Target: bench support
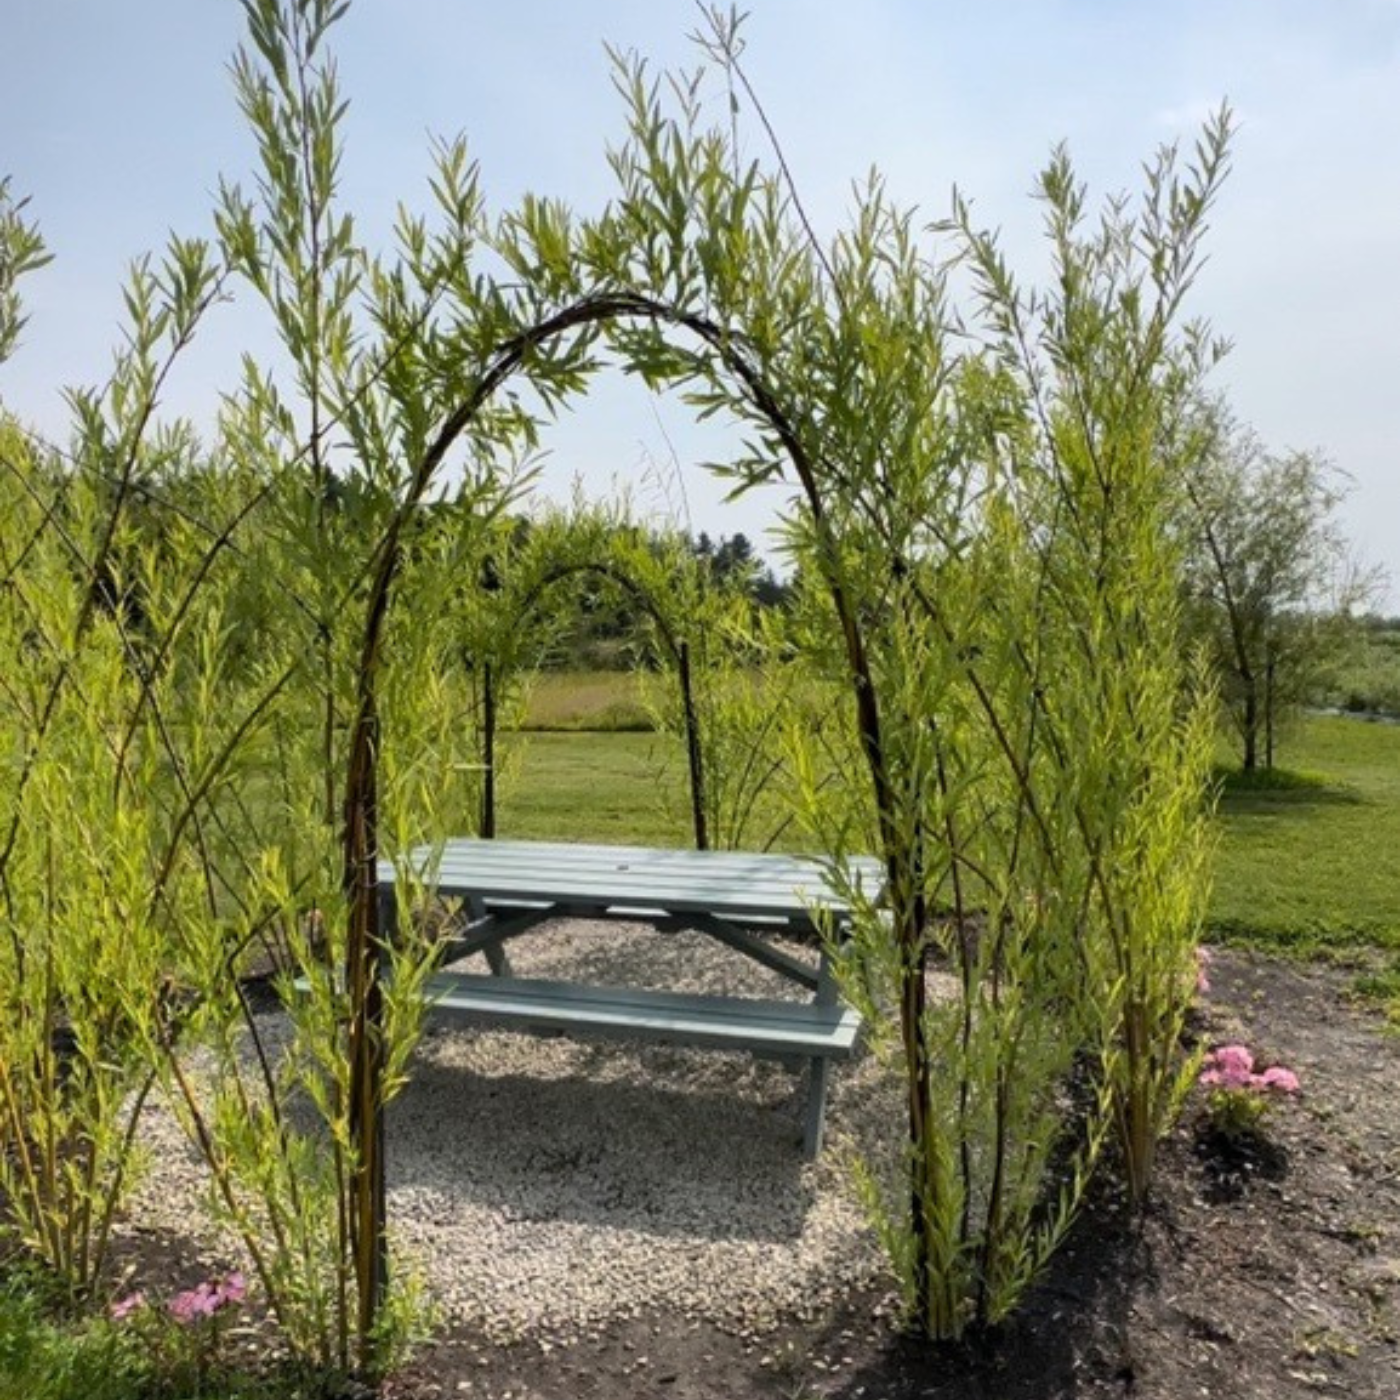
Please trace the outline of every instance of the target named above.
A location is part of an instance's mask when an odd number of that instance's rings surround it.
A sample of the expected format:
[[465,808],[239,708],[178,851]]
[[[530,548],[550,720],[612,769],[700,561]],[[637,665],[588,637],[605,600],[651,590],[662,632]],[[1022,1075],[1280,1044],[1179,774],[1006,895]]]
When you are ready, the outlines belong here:
[[[813,1057],[810,1062],[810,1082],[804,1138],[804,1151],[809,1160],[815,1159],[820,1152],[824,1131],[825,1102],[830,1076],[830,1059],[825,1057]],[[839,1006],[840,1001],[839,988],[827,952],[823,948],[817,980],[815,1005],[828,1008]]]

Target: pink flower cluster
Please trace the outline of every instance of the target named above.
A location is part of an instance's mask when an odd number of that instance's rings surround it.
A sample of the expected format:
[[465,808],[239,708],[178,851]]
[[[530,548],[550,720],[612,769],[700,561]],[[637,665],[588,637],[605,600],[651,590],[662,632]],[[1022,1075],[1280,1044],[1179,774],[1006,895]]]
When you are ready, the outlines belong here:
[[1254,1057],[1244,1045],[1233,1044],[1221,1047],[1205,1056],[1199,1083],[1213,1088],[1273,1090],[1289,1094],[1298,1093],[1300,1086],[1297,1074],[1281,1066],[1271,1066],[1256,1073]]
[[241,1301],[246,1293],[246,1285],[242,1273],[234,1272],[223,1279],[204,1282],[171,1298],[167,1304],[167,1310],[176,1321],[185,1324],[203,1317],[213,1316],[225,1306]]
[[[204,1282],[171,1297],[165,1305],[167,1313],[178,1323],[186,1325],[204,1317],[211,1317],[226,1306],[240,1302],[246,1295],[246,1283],[243,1275],[235,1271],[223,1278]],[[113,1320],[121,1320],[143,1309],[147,1304],[146,1293],[138,1290],[113,1303],[109,1313]]]

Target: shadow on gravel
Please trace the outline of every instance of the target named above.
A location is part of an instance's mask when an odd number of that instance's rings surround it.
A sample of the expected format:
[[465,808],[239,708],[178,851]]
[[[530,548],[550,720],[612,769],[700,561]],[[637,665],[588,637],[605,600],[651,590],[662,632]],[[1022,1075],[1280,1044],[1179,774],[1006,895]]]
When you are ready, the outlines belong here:
[[437,1060],[431,1035],[410,1068],[410,1081],[389,1111],[387,1154],[390,1189],[430,1190],[448,1212],[454,1203],[487,1208],[521,1221],[559,1220],[659,1236],[780,1243],[800,1237],[815,1194],[804,1176],[799,1113],[805,1101],[805,1076],[736,1056],[662,1048],[544,1041],[538,1072],[515,1067],[493,1070]]

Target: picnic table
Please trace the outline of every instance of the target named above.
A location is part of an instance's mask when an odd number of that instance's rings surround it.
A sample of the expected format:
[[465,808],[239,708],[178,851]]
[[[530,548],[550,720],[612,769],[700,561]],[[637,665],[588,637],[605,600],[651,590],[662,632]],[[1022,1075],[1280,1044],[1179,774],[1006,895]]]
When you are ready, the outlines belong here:
[[[811,959],[798,956],[763,937],[774,932],[817,934],[819,910],[835,922],[837,934],[851,911],[832,894],[819,859],[785,854],[469,839],[411,851],[408,865],[440,898],[461,899],[467,919],[451,945],[453,961],[481,952],[490,972],[439,971],[429,979],[426,992],[439,1011],[476,1023],[542,1032],[661,1041],[750,1052],[810,1065],[803,1147],[810,1158],[820,1150],[831,1061],[852,1054],[860,1027],[859,1015],[839,998],[824,946]],[[689,929],[708,935],[801,987],[807,995],[798,1000],[713,995],[516,976],[507,944],[532,929],[561,917],[646,922],[661,932]],[[862,856],[847,867],[860,888],[875,896],[884,880],[879,862]],[[392,919],[395,864],[383,860],[378,867],[386,914]]]

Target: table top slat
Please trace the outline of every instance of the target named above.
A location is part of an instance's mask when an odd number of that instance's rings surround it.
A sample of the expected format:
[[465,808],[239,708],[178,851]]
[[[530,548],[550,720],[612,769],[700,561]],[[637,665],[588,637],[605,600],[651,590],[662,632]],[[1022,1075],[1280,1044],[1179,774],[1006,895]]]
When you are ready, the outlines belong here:
[[[755,916],[807,920],[813,905],[844,912],[844,905],[829,889],[821,859],[783,854],[462,839],[447,842],[437,861],[433,883],[440,893],[503,899],[518,898],[610,908],[663,909],[678,912],[746,913]],[[861,885],[875,895],[882,880],[881,866],[874,859],[862,856],[849,863]],[[433,849],[417,848],[408,857],[421,873],[434,870]],[[392,883],[397,876],[392,862],[380,862],[380,877]]]

